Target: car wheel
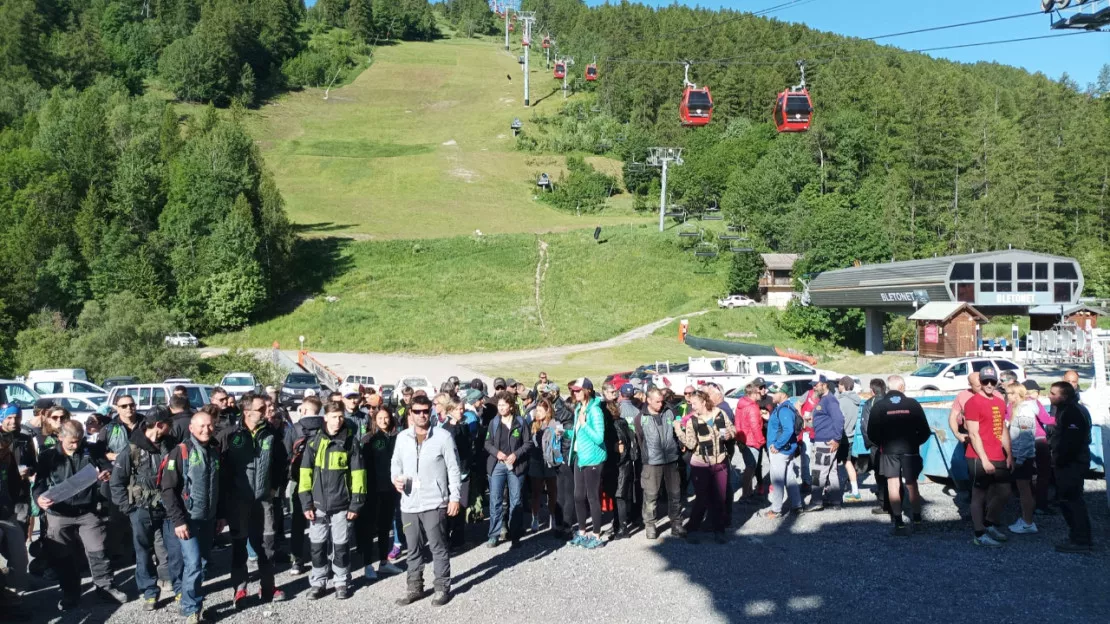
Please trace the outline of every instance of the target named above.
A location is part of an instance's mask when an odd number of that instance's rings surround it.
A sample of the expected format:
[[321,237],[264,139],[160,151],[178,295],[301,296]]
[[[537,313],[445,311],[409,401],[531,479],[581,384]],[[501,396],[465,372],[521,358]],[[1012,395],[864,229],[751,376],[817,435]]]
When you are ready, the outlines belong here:
[[921,389],[924,391],[939,391],[939,388],[938,388],[931,386],[927,386]]

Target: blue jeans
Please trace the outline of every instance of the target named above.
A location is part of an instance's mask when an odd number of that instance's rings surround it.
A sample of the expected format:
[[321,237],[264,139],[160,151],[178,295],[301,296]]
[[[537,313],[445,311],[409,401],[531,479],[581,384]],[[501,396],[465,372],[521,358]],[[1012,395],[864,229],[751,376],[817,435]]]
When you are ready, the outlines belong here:
[[157,583],[158,577],[156,568],[153,564],[156,532],[161,531],[168,561],[160,563],[166,567],[175,594],[181,594],[183,564],[180,545],[174,533],[174,527],[165,517],[164,512],[142,508],[133,510],[129,515],[131,523],[136,562],[136,585],[145,598],[157,598],[160,593]]
[[507,481],[509,493],[509,531],[510,539],[515,540],[521,536],[523,525],[523,512],[521,500],[521,491],[523,478],[517,475],[503,463],[498,462],[489,478],[490,496],[490,516],[489,539],[494,540],[498,538],[503,526],[503,493]]
[[202,589],[205,578],[205,570],[212,547],[215,528],[215,521],[204,521],[188,520],[188,527],[191,539],[179,540],[183,562],[183,575],[182,582],[183,588],[181,604],[181,615],[187,616],[200,612],[203,608],[204,595]]

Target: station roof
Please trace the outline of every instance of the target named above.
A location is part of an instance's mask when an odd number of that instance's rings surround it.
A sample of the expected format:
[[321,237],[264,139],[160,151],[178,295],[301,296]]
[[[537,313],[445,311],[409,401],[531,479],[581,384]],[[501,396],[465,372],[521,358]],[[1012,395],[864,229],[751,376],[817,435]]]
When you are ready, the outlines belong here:
[[763,253],[761,256],[765,265],[768,270],[791,270],[799,257],[799,254],[771,253]]
[[913,314],[909,316],[909,320],[917,320],[943,322],[947,321],[962,311],[966,309],[975,317],[979,320],[986,322],[987,318],[968,304],[963,302],[931,302],[926,304]]

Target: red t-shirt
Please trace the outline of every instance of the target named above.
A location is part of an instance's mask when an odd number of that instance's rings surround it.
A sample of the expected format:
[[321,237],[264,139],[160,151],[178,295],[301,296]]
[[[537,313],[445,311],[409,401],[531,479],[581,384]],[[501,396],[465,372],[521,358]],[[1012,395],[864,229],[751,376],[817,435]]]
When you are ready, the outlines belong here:
[[[1004,461],[1005,457],[1001,443],[1007,408],[1005,401],[996,395],[989,399],[985,396],[977,395],[969,399],[964,409],[965,422],[978,422],[980,435],[985,453],[990,461]],[[971,458],[978,458],[972,444],[968,442],[964,457]]]

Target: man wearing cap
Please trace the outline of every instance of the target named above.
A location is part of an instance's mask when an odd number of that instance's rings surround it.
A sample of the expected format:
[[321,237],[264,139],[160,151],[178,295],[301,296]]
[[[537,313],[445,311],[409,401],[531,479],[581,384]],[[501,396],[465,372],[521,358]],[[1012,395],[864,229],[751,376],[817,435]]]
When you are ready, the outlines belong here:
[[9,405],[0,410],[0,433],[10,435],[12,439],[10,450],[14,463],[18,468],[21,486],[17,491],[11,492],[13,500],[13,509],[17,522],[23,527],[25,535],[31,512],[30,500],[31,482],[37,463],[37,459],[32,438],[22,431],[21,426],[22,415],[19,406]]
[[802,512],[802,504],[797,477],[798,465],[797,456],[798,446],[795,422],[800,418],[784,384],[780,383],[771,387],[769,391],[776,405],[768,421],[767,434],[767,447],[770,459],[770,474],[771,488],[770,501],[772,507],[763,515],[770,519],[778,519],[784,516],[784,494],[788,495],[792,512]]
[[818,404],[814,407],[812,419],[813,424],[814,464],[812,479],[813,490],[810,507],[806,511],[821,511],[828,507],[840,507],[840,478],[836,459],[839,447],[844,436],[844,417],[836,396],[830,391],[828,379],[822,374],[814,387],[814,392],[819,399]]
[[175,595],[181,594],[183,564],[179,543],[167,518],[161,495],[161,491],[157,484],[159,467],[174,445],[170,436],[173,420],[171,413],[165,406],[156,406],[147,412],[141,424],[133,430],[126,447],[122,448],[116,457],[109,483],[113,504],[130,520],[136,561],[135,576],[136,586],[142,594],[144,611],[153,611],[159,598],[158,575],[152,559],[157,549],[159,567],[163,568],[163,575],[171,580]]
[[1027,396],[1038,409],[1035,427],[1035,467],[1036,471],[1035,494],[1037,509],[1044,513],[1052,513],[1048,506],[1049,487],[1054,480],[1050,447],[1048,440],[1048,432],[1055,428],[1056,420],[1045,408],[1040,402],[1040,394],[1043,389],[1034,379],[1027,379],[1023,384],[1027,391]]
[[965,406],[964,415],[968,443],[965,455],[972,484],[971,512],[974,532],[973,545],[997,548],[1009,538],[995,525],[1001,522],[1000,515],[1009,497],[1010,491],[1010,472],[1012,468],[1009,429],[1005,422],[1007,410],[1006,402],[996,394],[998,376],[994,368],[987,366],[978,371],[983,394],[971,397]]

